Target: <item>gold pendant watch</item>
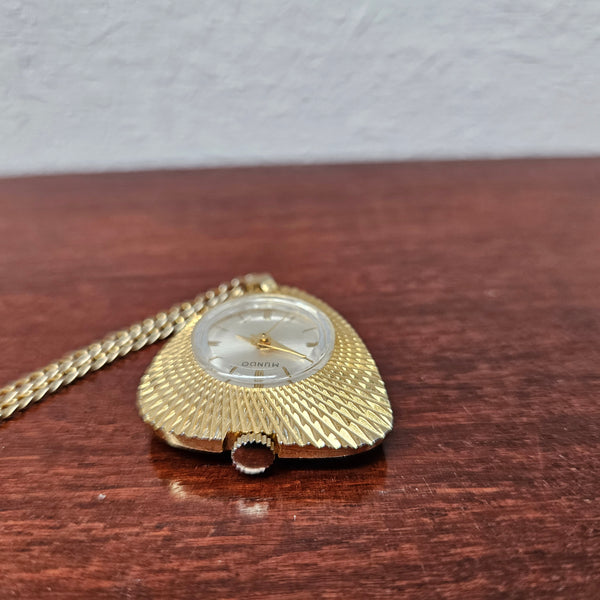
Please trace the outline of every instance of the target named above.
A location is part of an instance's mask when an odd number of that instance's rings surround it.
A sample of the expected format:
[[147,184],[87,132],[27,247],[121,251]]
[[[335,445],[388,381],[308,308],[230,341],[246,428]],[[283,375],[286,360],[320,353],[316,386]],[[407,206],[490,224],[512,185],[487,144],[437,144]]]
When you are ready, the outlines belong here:
[[379,444],[392,427],[392,410],[381,378],[369,351],[352,327],[336,312],[317,298],[292,287],[280,286],[268,275],[246,276],[246,291],[240,290],[191,319],[184,329],[160,351],[142,378],[138,391],[138,407],[143,420],[172,446],[211,452],[231,451],[234,465],[242,472],[252,474],[263,472],[277,455],[282,458],[310,458],[344,456],[365,451]]
[[262,474],[275,458],[315,458],[344,456],[366,451],[379,444],[392,428],[392,411],[381,376],[371,355],[354,329],[327,304],[296,288],[278,285],[269,274],[244,276],[165,312],[112,334],[0,389],[0,421],[82,376],[155,341],[176,334],[155,357],[139,383],[137,402],[141,417],[165,441],[175,447],[211,452],[231,451],[233,464],[244,474]]

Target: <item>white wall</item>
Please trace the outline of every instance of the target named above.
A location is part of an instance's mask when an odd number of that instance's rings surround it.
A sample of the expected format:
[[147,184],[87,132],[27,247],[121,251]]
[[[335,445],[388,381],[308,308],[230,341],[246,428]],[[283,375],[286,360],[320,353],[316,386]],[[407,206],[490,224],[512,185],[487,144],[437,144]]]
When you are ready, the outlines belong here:
[[142,168],[172,166],[522,155],[600,154],[600,1],[596,0],[411,0],[308,0],[175,0],[1,0],[0,13],[0,173],[12,173]]

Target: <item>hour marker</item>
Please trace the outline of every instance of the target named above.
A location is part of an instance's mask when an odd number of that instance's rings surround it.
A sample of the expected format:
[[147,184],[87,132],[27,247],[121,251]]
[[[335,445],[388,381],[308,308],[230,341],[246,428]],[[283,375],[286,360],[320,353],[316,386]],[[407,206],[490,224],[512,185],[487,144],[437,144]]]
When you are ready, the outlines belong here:
[[270,320],[272,315],[272,310],[268,309],[266,310],[265,310],[263,314],[264,314],[264,319],[266,320]]
[[316,346],[318,342],[307,342],[306,345],[308,347],[314,347]]
[[282,366],[282,369],[289,378],[291,378],[291,374],[288,369],[284,366],[283,368]]
[[303,333],[305,333],[316,329],[316,327],[313,327],[303,330]]
[[237,369],[237,366],[234,366],[230,369],[229,374],[233,374]]
[[217,346],[222,342],[218,341],[213,341],[209,340],[208,343],[209,346]]
[[[255,378],[260,378],[264,376],[264,371],[262,370],[256,370],[255,373]],[[262,387],[260,388],[264,387],[263,384],[259,383],[255,380],[254,386],[255,388]]]
[[213,356],[208,360],[211,361],[212,361],[216,359],[223,358],[220,356]]

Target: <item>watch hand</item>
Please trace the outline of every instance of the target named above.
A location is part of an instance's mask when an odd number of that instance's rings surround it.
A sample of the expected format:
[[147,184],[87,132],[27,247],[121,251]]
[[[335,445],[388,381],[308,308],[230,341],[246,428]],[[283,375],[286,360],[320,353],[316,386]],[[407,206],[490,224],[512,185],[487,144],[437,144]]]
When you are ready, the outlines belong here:
[[280,324],[290,318],[290,316],[289,314],[285,316],[277,321],[266,333],[269,334]]
[[252,338],[236,334],[236,337],[243,340],[248,342],[255,346],[258,346],[258,341]]
[[260,349],[269,349],[284,352],[286,352],[307,360],[310,362],[314,362],[309,358],[305,355],[290,348],[282,344],[270,341],[265,341],[260,339],[252,338],[236,334],[238,338],[248,342]]
[[312,363],[313,361],[305,355],[290,348],[282,344],[274,342],[263,342],[259,341],[257,345],[259,348],[263,348],[275,350],[292,354],[304,359]]

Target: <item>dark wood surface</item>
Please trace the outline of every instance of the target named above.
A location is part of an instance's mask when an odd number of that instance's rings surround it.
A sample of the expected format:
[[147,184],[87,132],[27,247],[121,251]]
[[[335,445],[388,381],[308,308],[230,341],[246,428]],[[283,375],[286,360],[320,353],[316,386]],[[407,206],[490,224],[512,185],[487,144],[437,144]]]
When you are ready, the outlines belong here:
[[270,271],[278,280],[304,288],[330,303],[356,327],[378,361],[395,413],[395,428],[382,447],[355,459],[318,462],[279,461],[267,478],[249,479],[235,472],[227,458],[178,451],[153,438],[135,412],[137,382],[158,347],[139,352],[73,385],[0,426],[0,586],[2,598],[555,598],[600,599],[600,159],[246,169],[27,178],[0,181],[0,381],[6,382],[112,330],[143,318],[231,277],[250,271]]

